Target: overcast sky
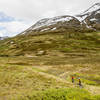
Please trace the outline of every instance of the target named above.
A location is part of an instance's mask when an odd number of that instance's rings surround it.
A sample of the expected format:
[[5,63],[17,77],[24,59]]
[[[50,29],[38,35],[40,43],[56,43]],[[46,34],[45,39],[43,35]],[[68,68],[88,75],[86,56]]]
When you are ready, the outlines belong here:
[[100,0],[0,0],[0,36],[14,36],[19,33],[23,31],[32,25],[37,21],[43,18],[54,17],[54,16],[67,15],[74,15],[78,14],[82,12],[94,4],[98,2],[100,2]]

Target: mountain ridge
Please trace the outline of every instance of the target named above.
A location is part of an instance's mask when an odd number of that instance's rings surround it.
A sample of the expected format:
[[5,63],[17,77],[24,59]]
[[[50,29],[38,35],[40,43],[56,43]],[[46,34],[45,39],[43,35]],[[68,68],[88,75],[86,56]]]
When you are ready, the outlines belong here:
[[29,28],[23,32],[22,31],[21,35],[24,34],[35,34],[35,32],[39,32],[40,33],[44,32],[51,31],[51,32],[57,30],[69,31],[70,28],[71,30],[80,32],[85,31],[85,32],[88,31],[95,31],[99,30],[100,32],[100,3],[96,3],[90,7],[82,13],[80,14],[78,14],[74,16],[66,15],[53,17],[51,18],[45,18],[40,20]]
[[[92,12],[97,10],[100,9],[100,2],[98,3],[96,3],[92,6],[83,12],[83,14]],[[96,6],[97,6],[97,7],[96,8]]]

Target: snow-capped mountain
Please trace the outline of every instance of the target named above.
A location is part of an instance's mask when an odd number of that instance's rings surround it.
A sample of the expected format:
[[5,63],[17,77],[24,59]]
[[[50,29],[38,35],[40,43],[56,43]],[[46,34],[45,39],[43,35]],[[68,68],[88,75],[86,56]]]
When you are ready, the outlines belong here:
[[58,16],[56,17],[43,19],[39,21],[28,29],[21,34],[23,34],[30,33],[34,31],[35,32],[43,32],[50,31],[61,30],[62,29],[63,30],[71,28],[80,28],[80,24],[81,24],[79,20],[76,18],[72,16],[68,16],[67,15],[63,16]]
[[36,29],[40,28],[40,27],[53,25],[59,22],[68,22],[76,18],[73,17],[71,16],[58,16],[56,17],[43,19],[39,21],[29,29],[33,29],[32,30]]
[[69,31],[69,29],[74,31],[89,30],[100,30],[100,3],[97,3],[95,4],[82,13],[74,16],[65,15],[63,16],[59,16],[51,18],[46,18],[39,21],[35,24],[25,31],[20,34],[27,34],[31,33],[31,34],[35,32],[42,32],[51,31],[60,30],[64,31],[65,30]]
[[88,9],[82,13],[80,14],[83,15],[92,15],[90,14],[96,11],[100,10],[100,3],[97,3],[95,4]]
[[82,13],[76,16],[84,25],[86,25],[87,28],[90,28],[96,30],[100,30],[100,3],[97,3],[95,4],[88,9]]

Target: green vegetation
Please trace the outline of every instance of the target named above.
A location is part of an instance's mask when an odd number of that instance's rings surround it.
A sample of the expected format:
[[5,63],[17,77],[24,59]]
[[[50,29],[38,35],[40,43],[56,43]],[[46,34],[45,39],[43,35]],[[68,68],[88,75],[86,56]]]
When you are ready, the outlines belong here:
[[99,52],[100,48],[100,43],[99,34],[97,33],[72,33],[74,34],[70,33],[62,33],[64,34],[58,33],[50,33],[52,34],[47,34],[35,36],[28,35],[26,36],[17,36],[13,38],[8,39],[3,41],[1,41],[0,46],[3,49],[0,49],[0,54],[3,55],[3,54],[6,55],[25,55],[26,53],[29,54],[37,54],[35,53],[39,50],[45,50],[49,52],[55,50],[59,52],[69,53],[69,52],[73,53],[72,52],[76,53],[78,52],[83,53],[81,52],[88,53],[95,52]]
[[[70,87],[69,83],[65,82],[64,82],[53,76],[46,73],[44,69],[38,68],[34,66],[25,65],[5,64],[7,62],[1,58],[3,60],[0,60],[1,64],[0,62],[0,97],[2,100],[6,99],[8,100],[12,100],[9,98],[18,97],[20,95],[24,96],[25,95],[28,93],[40,91],[45,91],[46,89],[53,88],[59,88]],[[8,60],[12,62],[10,59]],[[7,57],[6,61],[8,59]]]
[[78,77],[82,78],[82,82],[89,85],[100,85],[100,76],[98,74],[97,76],[95,72],[95,74],[90,74],[90,75],[86,73],[77,73],[73,75],[78,78]]
[[[58,33],[54,33],[44,34],[36,36],[29,35],[23,36],[25,35],[19,36],[18,36],[0,41],[0,99],[3,100],[99,100],[100,98],[100,34],[99,32],[89,33],[70,33],[70,34],[65,32],[61,34],[62,33]],[[79,89],[81,88],[78,85],[78,78],[79,76],[82,82],[83,88]],[[75,83],[73,85],[71,82],[71,76],[74,75],[75,79]],[[41,54],[37,54],[43,51],[46,53]]]
[[100,98],[99,94],[98,96],[92,96],[90,93],[83,89],[72,88],[68,89],[68,88],[63,89],[65,88],[61,89],[50,89],[42,92],[32,93],[30,94],[32,95],[26,95],[25,97],[21,97],[21,95],[18,99],[17,97],[17,100],[99,100]]

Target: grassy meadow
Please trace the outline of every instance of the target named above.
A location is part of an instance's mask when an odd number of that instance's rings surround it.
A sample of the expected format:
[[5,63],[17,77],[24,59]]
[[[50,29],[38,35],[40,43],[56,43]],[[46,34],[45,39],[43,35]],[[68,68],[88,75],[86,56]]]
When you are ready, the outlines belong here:
[[[43,35],[35,36],[30,35],[24,36],[18,36],[0,41],[0,100],[100,100],[100,32],[95,32],[91,33],[75,33],[71,34],[67,33],[60,34],[56,33],[52,33]],[[83,88],[79,87],[78,82],[78,80],[79,76],[82,82]],[[75,82],[76,83],[72,84],[71,79],[72,74],[75,78]],[[45,54],[38,55],[39,50],[40,51],[45,51]]]

